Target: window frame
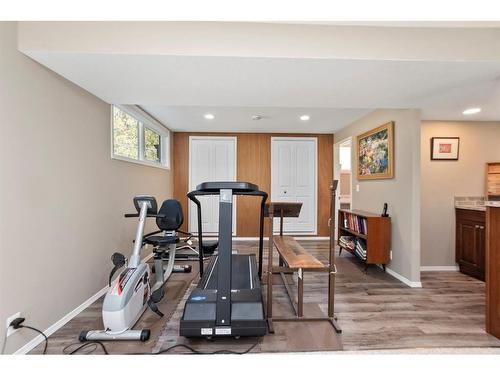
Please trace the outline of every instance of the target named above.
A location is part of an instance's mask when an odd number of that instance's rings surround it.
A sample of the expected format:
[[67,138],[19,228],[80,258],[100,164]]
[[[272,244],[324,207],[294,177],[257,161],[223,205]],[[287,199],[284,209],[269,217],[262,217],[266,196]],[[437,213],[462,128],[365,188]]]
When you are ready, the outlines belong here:
[[[131,105],[121,105],[113,104],[111,107],[110,123],[111,133],[111,158],[117,160],[124,161],[147,166],[163,169],[170,170],[170,132],[167,128],[143,111],[140,107]],[[114,154],[114,118],[113,111],[115,107],[123,111],[138,121],[138,159],[134,159],[119,155]],[[161,153],[161,159],[159,163],[145,159],[145,127],[155,132],[160,135]]]

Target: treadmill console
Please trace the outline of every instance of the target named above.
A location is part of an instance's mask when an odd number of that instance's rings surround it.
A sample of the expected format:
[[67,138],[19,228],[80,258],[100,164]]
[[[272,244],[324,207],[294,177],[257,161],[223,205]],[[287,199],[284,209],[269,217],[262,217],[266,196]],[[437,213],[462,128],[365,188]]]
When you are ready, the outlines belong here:
[[233,193],[243,192],[260,191],[257,185],[251,183],[245,182],[223,181],[217,182],[206,182],[199,184],[196,188],[197,191],[204,192],[219,192],[220,190],[229,189],[233,191]]

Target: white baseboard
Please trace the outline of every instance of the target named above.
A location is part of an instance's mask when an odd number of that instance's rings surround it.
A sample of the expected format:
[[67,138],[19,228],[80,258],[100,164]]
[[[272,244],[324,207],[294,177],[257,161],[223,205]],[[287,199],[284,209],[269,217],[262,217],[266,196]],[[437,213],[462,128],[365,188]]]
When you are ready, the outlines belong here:
[[417,282],[411,281],[410,280],[391,269],[390,268],[386,268],[386,272],[400,281],[409,286],[412,288],[421,288],[422,286],[421,282]]
[[420,267],[420,271],[427,271],[427,272],[431,271],[435,272],[452,271],[458,271],[459,269],[458,265],[453,265],[455,266],[422,266]]
[[[109,287],[108,284],[100,290],[81,304],[53,324],[44,331],[43,331],[46,336],[49,337],[58,330],[84,310],[91,305],[106,293]],[[12,354],[26,354],[32,350],[37,346],[44,341],[44,337],[39,334]],[[153,257],[154,253],[151,253],[142,260],[146,262]]]
[[[308,236],[307,236],[294,236],[293,238],[296,240],[307,240],[314,241],[325,240],[329,240],[329,237]],[[258,241],[260,237],[233,237],[233,240],[238,241]],[[268,236],[264,237],[264,240],[268,240]]]
[[304,236],[295,236],[294,238],[295,240],[312,241],[329,240],[330,238],[326,236],[312,236],[308,237]]

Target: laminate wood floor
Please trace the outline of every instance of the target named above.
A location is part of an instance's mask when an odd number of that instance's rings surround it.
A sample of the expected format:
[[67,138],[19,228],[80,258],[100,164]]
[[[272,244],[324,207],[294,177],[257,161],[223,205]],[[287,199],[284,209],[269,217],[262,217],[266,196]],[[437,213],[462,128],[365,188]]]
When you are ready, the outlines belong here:
[[[377,267],[370,267],[365,275],[363,263],[345,251],[337,259],[336,314],[344,333],[337,335],[330,329],[325,330],[320,323],[283,323],[271,346],[260,345],[260,352],[274,351],[277,342],[287,351],[301,351],[304,336],[309,338],[303,350],[380,350],[438,348],[500,348],[500,341],[485,332],[485,304],[484,283],[457,272],[421,272],[422,288],[410,288]],[[111,353],[151,352],[168,321],[197,272],[195,261],[192,274],[174,274],[167,285],[167,293],[160,306],[166,315],[162,320],[148,310],[137,326],[152,328],[152,338],[147,342],[109,342],[105,345]],[[102,299],[81,313],[50,337],[48,354],[61,354],[64,346],[77,341],[78,333],[83,329],[98,329],[103,326],[99,311],[102,305]],[[304,293],[305,302],[309,309],[326,311],[327,274],[315,273],[306,273]],[[327,263],[328,241],[300,241],[303,246],[320,260]],[[275,300],[279,308],[285,309],[287,301],[280,282],[276,279]],[[257,251],[257,242],[235,242],[233,247],[242,253]],[[39,353],[42,348],[40,344],[32,353]],[[329,332],[330,337],[325,338],[325,332]],[[210,342],[202,346],[210,348]],[[228,342],[228,347],[235,345]],[[99,348],[94,353],[101,353]]]

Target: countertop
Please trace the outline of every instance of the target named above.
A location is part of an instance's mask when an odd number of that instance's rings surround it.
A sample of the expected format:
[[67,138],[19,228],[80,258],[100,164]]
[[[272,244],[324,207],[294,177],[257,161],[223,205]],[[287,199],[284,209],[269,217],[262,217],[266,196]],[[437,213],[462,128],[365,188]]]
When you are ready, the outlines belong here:
[[490,207],[496,207],[500,208],[500,201],[486,201],[485,204],[485,206]]
[[484,197],[480,196],[455,196],[454,199],[455,204],[455,208],[460,209],[472,210],[477,211],[486,211],[485,202]]

